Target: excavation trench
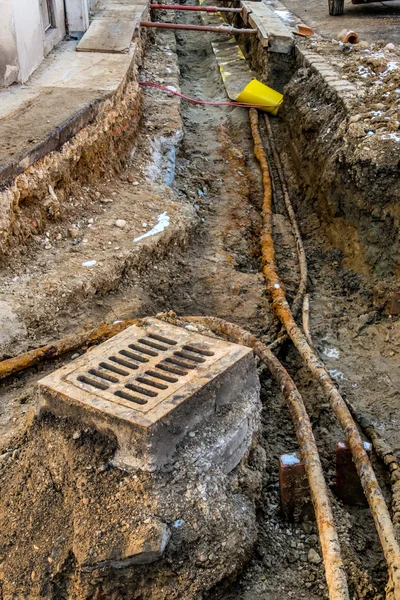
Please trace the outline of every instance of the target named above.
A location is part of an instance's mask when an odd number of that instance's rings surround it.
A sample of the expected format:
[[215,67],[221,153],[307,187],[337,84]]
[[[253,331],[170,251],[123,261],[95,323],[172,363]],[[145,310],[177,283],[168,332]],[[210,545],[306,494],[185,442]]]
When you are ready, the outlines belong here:
[[[260,369],[262,408],[260,429],[246,463],[228,480],[226,497],[217,486],[208,500],[213,509],[220,505],[225,513],[203,521],[197,505],[183,489],[162,501],[164,491],[175,475],[164,474],[156,485],[157,503],[149,492],[150,478],[127,478],[115,471],[97,471],[98,464],[105,464],[115,448],[92,431],[83,431],[75,424],[53,422],[35,423],[30,433],[21,438],[26,412],[34,401],[28,389],[35,380],[56,368],[48,353],[48,362],[2,383],[4,398],[1,427],[4,449],[1,476],[7,499],[1,503],[1,546],[8,549],[0,570],[3,598],[27,597],[28,591],[35,598],[199,598],[208,595],[227,599],[324,598],[328,597],[316,523],[310,509],[288,522],[282,518],[279,499],[278,456],[299,450],[294,429],[280,390],[266,370]],[[267,342],[280,331],[270,307],[261,268],[260,232],[263,191],[246,109],[180,103],[181,124],[168,104],[158,105],[163,92],[145,89],[141,138],[127,168],[138,180],[143,171],[154,186],[166,186],[177,202],[194,210],[193,228],[176,244],[137,271],[126,266],[116,286],[99,290],[90,306],[80,303],[80,315],[61,313],[57,319],[57,331],[73,332],[78,323],[141,317],[171,309],[179,315],[212,315],[235,323]],[[313,340],[341,389],[362,409],[369,407],[396,447],[397,376],[392,374],[400,341],[399,326],[376,307],[374,291],[365,278],[351,270],[337,249],[326,241],[321,213],[305,200],[293,156],[279,141],[287,139],[291,105],[273,127],[295,206],[309,264],[310,317]],[[284,344],[280,357],[301,393],[310,417],[327,483],[351,597],[384,599],[387,572],[372,518],[367,508],[343,504],[334,494],[335,445],[343,436],[331,410],[292,347]],[[179,509],[202,528],[207,542],[198,549],[195,529],[190,540],[182,533],[186,549],[197,548],[193,556],[185,550],[182,564],[177,544],[150,576],[147,568],[79,574],[79,561],[90,560],[90,544],[80,543],[81,537],[96,546],[98,537],[113,542],[97,504],[107,508],[109,525],[120,520],[125,528],[144,505],[166,523],[180,523]],[[164,60],[176,51],[180,89],[185,95],[206,100],[226,100],[225,92],[211,46],[214,34],[199,32],[150,32],[141,76],[169,85],[177,70]],[[286,214],[284,198],[277,182],[273,220],[278,269],[290,301],[295,298],[300,280],[296,246]],[[373,460],[384,494],[389,494],[385,471]],[[199,23],[195,16],[175,13],[175,22]],[[241,503],[248,509],[248,522],[235,518]],[[41,339],[51,342],[50,332],[41,321]],[[119,192],[114,178],[104,188]],[[80,491],[78,511],[74,505],[75,487]],[[171,20],[174,11],[156,17]],[[50,456],[40,454],[44,441]],[[253,65],[257,64],[258,51],[254,47]],[[240,531],[243,553],[235,536]],[[166,132],[165,123],[177,123]],[[226,548],[216,543],[228,539]],[[10,476],[16,468],[20,477]]]

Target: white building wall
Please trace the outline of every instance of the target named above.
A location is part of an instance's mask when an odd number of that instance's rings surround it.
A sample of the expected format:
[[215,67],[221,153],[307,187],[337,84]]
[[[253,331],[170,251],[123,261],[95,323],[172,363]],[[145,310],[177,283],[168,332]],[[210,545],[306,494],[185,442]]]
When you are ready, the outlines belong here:
[[0,82],[0,86],[9,85],[17,80],[19,72],[18,53],[15,32],[13,6],[11,0],[0,0]]
[[88,16],[89,6],[90,0],[67,0],[66,4],[68,27],[70,32],[82,32],[86,31],[89,26],[89,20]]
[[43,30],[39,4],[39,0],[12,0],[14,13],[15,31],[18,51],[19,67],[19,80],[23,82],[27,80],[32,72],[40,63],[43,59],[44,55],[43,40]]
[[53,26],[44,32],[40,7],[40,0],[0,0],[0,86],[8,86],[15,82],[25,82],[43,59],[65,35],[65,25],[64,0],[53,0],[54,16]]

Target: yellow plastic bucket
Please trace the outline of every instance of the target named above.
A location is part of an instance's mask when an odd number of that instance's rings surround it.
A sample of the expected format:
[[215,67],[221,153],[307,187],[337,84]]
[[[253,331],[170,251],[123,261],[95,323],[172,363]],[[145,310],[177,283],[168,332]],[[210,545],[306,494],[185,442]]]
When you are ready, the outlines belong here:
[[236,99],[236,101],[251,104],[259,105],[261,109],[276,115],[283,99],[283,95],[253,78],[242,91]]

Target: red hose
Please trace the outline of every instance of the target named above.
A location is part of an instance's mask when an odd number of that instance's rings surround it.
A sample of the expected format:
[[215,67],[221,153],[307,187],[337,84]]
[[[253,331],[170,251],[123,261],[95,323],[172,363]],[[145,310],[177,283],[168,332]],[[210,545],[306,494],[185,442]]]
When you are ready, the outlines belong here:
[[194,99],[183,94],[175,90],[170,89],[170,88],[154,82],[139,82],[139,85],[143,87],[152,87],[166,92],[175,95],[193,103],[202,105],[225,106],[230,106],[248,108],[264,109],[268,107],[272,108],[278,105],[257,105],[244,103],[233,101],[205,101]]

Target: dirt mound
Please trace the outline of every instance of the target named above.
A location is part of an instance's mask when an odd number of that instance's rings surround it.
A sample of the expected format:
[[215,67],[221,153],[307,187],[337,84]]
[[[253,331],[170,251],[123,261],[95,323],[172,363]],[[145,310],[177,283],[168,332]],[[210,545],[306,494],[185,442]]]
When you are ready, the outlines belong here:
[[260,481],[257,470],[242,467],[226,476],[213,467],[204,473],[195,468],[189,439],[187,450],[183,448],[178,460],[160,473],[127,473],[110,467],[108,462],[115,448],[115,440],[101,436],[92,429],[79,429],[79,424],[49,417],[34,422],[17,449],[8,459],[1,473],[0,544],[2,550],[0,570],[1,600],[28,598],[67,599],[111,598],[115,599],[166,598],[195,599],[222,579],[232,575],[240,569],[249,557],[256,535],[254,500],[257,490],[254,481]]

